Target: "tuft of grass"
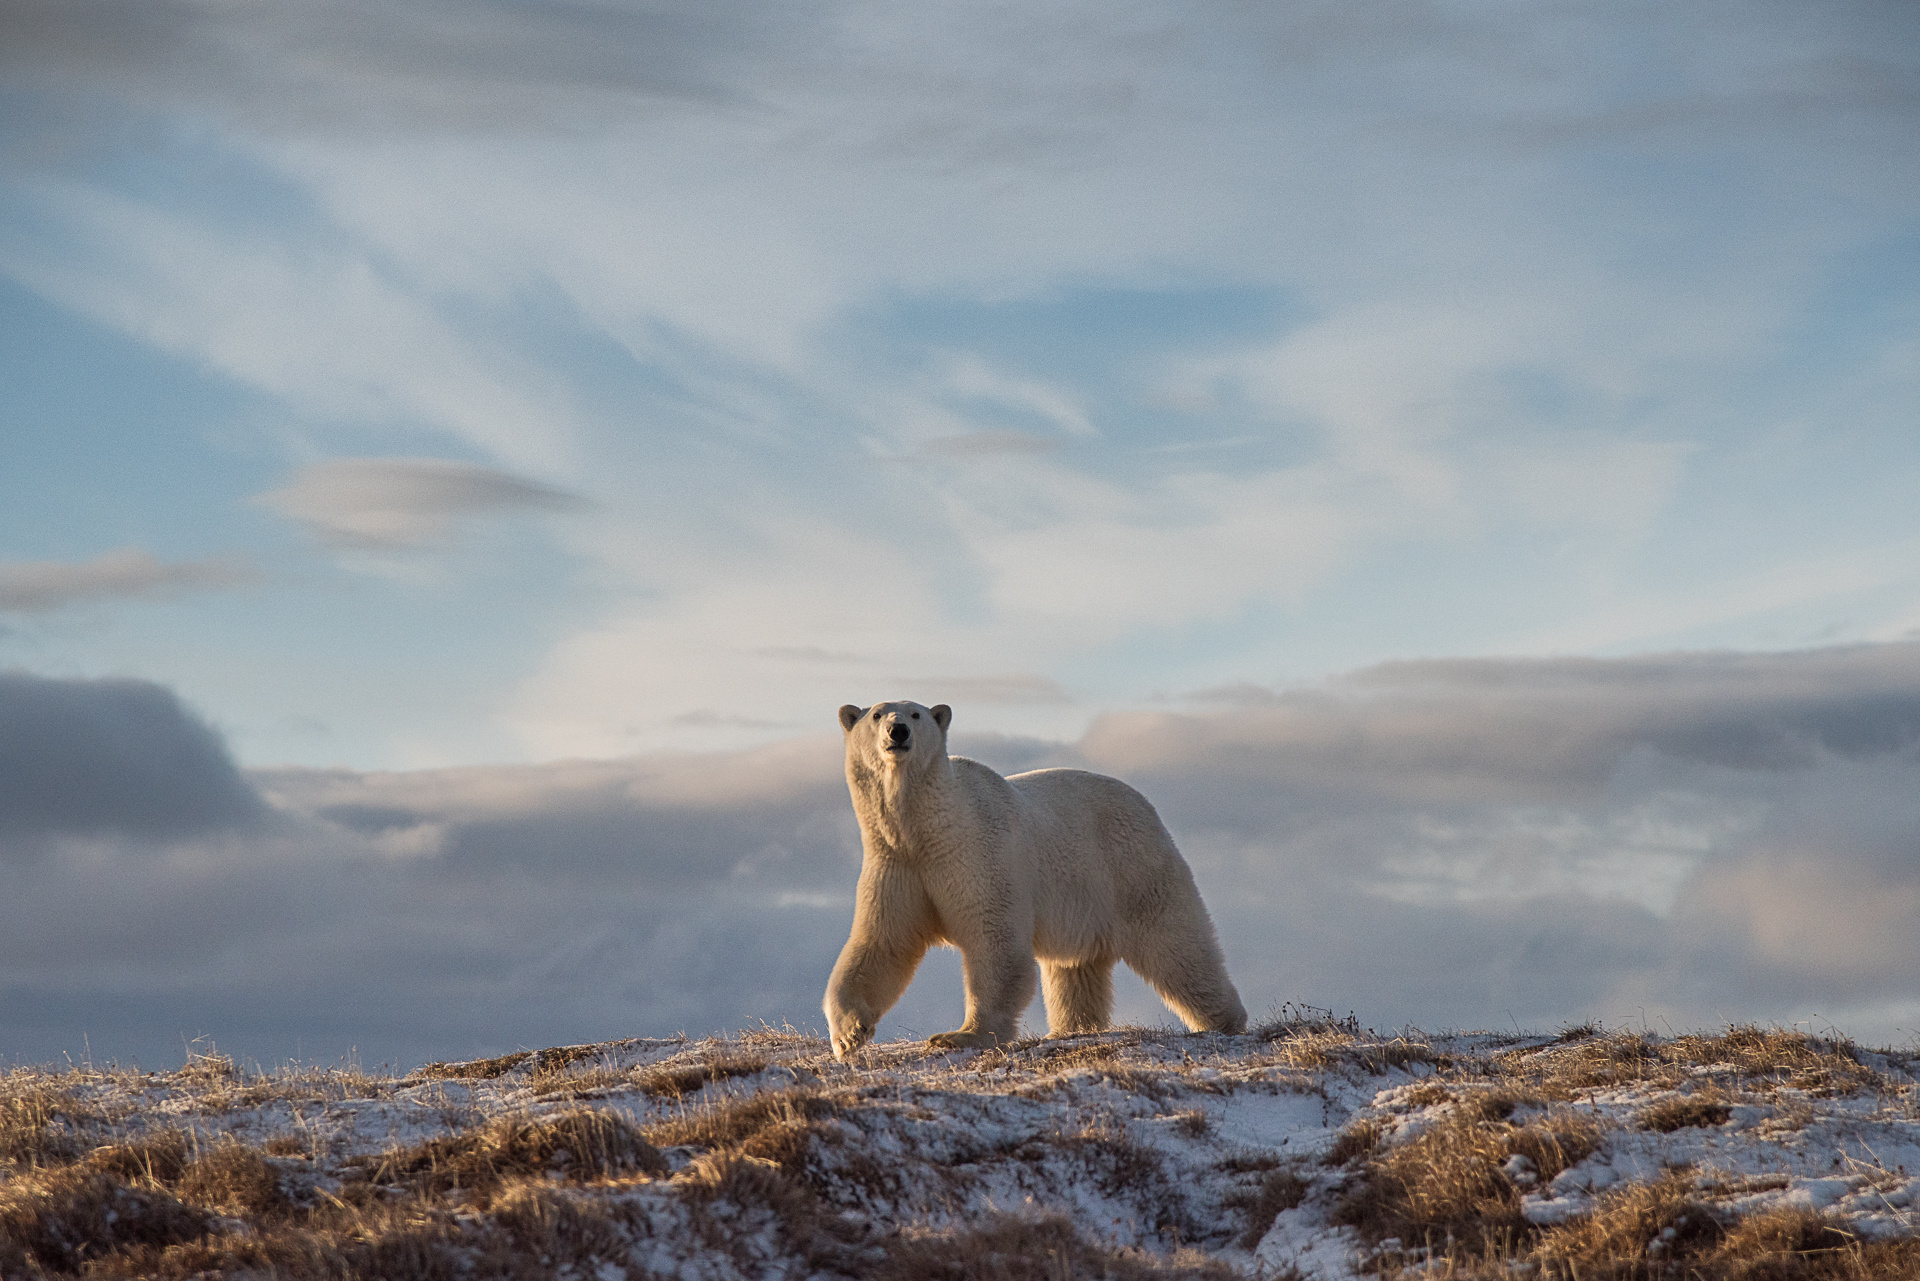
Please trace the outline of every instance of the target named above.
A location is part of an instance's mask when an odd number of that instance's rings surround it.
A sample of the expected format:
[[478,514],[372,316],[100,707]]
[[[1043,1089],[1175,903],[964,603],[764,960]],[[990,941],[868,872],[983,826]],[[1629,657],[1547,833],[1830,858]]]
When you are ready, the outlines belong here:
[[204,1084],[224,1083],[241,1079],[241,1073],[232,1057],[212,1050],[205,1052],[189,1049],[186,1063],[173,1075],[179,1080]]
[[510,1179],[543,1178],[554,1173],[577,1183],[635,1174],[664,1175],[669,1167],[655,1146],[626,1120],[612,1113],[581,1109],[542,1119],[505,1115],[465,1134],[435,1139],[361,1160],[365,1183],[375,1187],[406,1186],[418,1193],[440,1193],[457,1187],[482,1198]]
[[212,1148],[181,1170],[174,1191],[184,1201],[222,1214],[239,1217],[259,1217],[285,1211],[291,1204],[281,1185],[280,1173],[257,1148],[230,1139]]
[[170,1186],[178,1181],[193,1159],[188,1135],[182,1130],[172,1128],[154,1132],[132,1142],[102,1146],[88,1156],[86,1162],[89,1167],[112,1175],[131,1184],[146,1186]]
[[1246,1225],[1237,1240],[1242,1249],[1253,1250],[1272,1227],[1278,1214],[1301,1205],[1310,1191],[1310,1185],[1290,1169],[1276,1169],[1265,1174],[1256,1190],[1246,1196],[1229,1198],[1228,1205],[1244,1210]]
[[1049,1136],[1047,1143],[1053,1149],[1073,1156],[1085,1165],[1100,1188],[1110,1196],[1123,1196],[1141,1189],[1166,1184],[1163,1156],[1159,1149],[1140,1144],[1129,1135],[1123,1122],[1110,1118],[1099,1118],[1075,1133],[1063,1133]]
[[1363,1037],[1344,1021],[1330,1024],[1303,1024],[1269,1025],[1255,1031],[1270,1044],[1268,1054],[1272,1061],[1298,1070],[1323,1071],[1344,1067],[1355,1068],[1372,1075],[1382,1075],[1392,1070],[1408,1070],[1417,1065],[1429,1065],[1437,1070],[1451,1066],[1451,1060],[1425,1042],[1401,1036],[1385,1041]]
[[762,1275],[766,1261],[754,1254],[751,1231],[743,1229],[756,1218],[774,1227],[787,1255],[800,1263],[804,1273],[869,1275],[864,1265],[884,1257],[885,1249],[865,1244],[871,1232],[864,1220],[831,1214],[813,1189],[769,1160],[733,1151],[703,1154],[676,1180],[684,1202],[693,1213],[692,1229],[711,1246],[728,1252],[748,1275]]
[[1865,1061],[1849,1041],[1815,1037],[1796,1031],[1736,1025],[1720,1036],[1686,1035],[1664,1042],[1646,1034],[1626,1032],[1572,1038],[1567,1033],[1545,1050],[1517,1050],[1498,1057],[1496,1065],[1510,1075],[1535,1081],[1543,1092],[1562,1100],[1592,1091],[1631,1085],[1676,1088],[1702,1070],[1728,1084],[1755,1090],[1794,1089],[1822,1098],[1888,1088],[1888,1080]]
[[887,1251],[886,1258],[870,1275],[877,1281],[1062,1281],[1067,1278],[1102,1278],[1111,1281],[1227,1281],[1238,1274],[1225,1266],[1186,1249],[1164,1259],[1137,1250],[1117,1249],[1086,1240],[1067,1219],[1056,1216],[1028,1219],[1009,1216],[985,1225],[948,1233],[928,1233],[898,1238]]
[[1788,1087],[1821,1097],[1851,1094],[1882,1087],[1882,1075],[1861,1060],[1859,1049],[1846,1039],[1822,1038],[1795,1031],[1751,1025],[1733,1025],[1722,1036],[1680,1036],[1662,1048],[1676,1061],[1726,1066],[1750,1088]]
[[1530,1256],[1547,1278],[1621,1279],[1639,1278],[1693,1265],[1693,1275],[1699,1275],[1698,1260],[1718,1245],[1725,1232],[1716,1216],[1695,1197],[1691,1178],[1683,1172],[1671,1172],[1656,1181],[1612,1190],[1600,1197],[1592,1213],[1544,1231]]
[[1527,1157],[1538,1181],[1548,1181],[1598,1147],[1598,1128],[1593,1122],[1571,1115],[1547,1117],[1518,1126],[1463,1110],[1454,1112],[1407,1142],[1385,1149],[1367,1162],[1364,1182],[1335,1208],[1334,1221],[1357,1229],[1363,1238],[1376,1244],[1393,1238],[1414,1248],[1463,1250],[1478,1256],[1508,1256],[1536,1232],[1520,1211],[1521,1190],[1503,1168],[1514,1154]]
[[678,1098],[696,1092],[711,1083],[739,1077],[756,1075],[769,1067],[770,1059],[763,1055],[718,1054],[701,1063],[651,1068],[636,1074],[634,1082],[642,1092],[655,1097]]
[[1028,1064],[1041,1074],[1058,1074],[1107,1064],[1121,1056],[1127,1046],[1114,1040],[1093,1043],[1044,1048],[1027,1059]]
[[1452,1101],[1455,1096],[1446,1086],[1434,1081],[1428,1081],[1404,1090],[1400,1097],[1410,1107],[1426,1107],[1441,1103]]
[[539,1260],[544,1275],[596,1276],[604,1264],[622,1271],[630,1259],[626,1218],[616,1206],[580,1197],[567,1190],[524,1181],[506,1188],[491,1206],[492,1267],[473,1267],[468,1275],[518,1275],[512,1261]]
[[764,1131],[790,1123],[814,1120],[837,1115],[842,1106],[815,1087],[800,1087],[718,1100],[685,1111],[647,1126],[643,1132],[648,1141],[660,1147],[693,1147],[716,1149],[738,1146]]
[[0,1096],[0,1164],[31,1169],[71,1164],[79,1155],[80,1147],[65,1119],[80,1109],[67,1092],[30,1074],[20,1073],[3,1079],[8,1092]]
[[469,1062],[433,1062],[419,1068],[415,1075],[436,1079],[495,1079],[514,1069],[532,1057],[532,1051],[520,1051],[497,1057]]
[[97,1256],[125,1246],[165,1246],[202,1237],[209,1228],[208,1215],[160,1189],[137,1189],[106,1172],[71,1167],[57,1170],[38,1170],[0,1184],[0,1275],[11,1277],[41,1276],[50,1271],[72,1273]]
[[1641,1128],[1664,1133],[1671,1133],[1684,1128],[1717,1126],[1726,1122],[1732,1114],[1731,1103],[1716,1090],[1668,1098],[1641,1110],[1637,1119]]
[[1348,1165],[1371,1154],[1378,1145],[1384,1133],[1384,1128],[1380,1123],[1369,1121],[1359,1121],[1350,1125],[1339,1133],[1322,1158],[1324,1164],[1330,1166]]
[[1251,1029],[1251,1034],[1260,1040],[1271,1041],[1305,1035],[1321,1035],[1330,1034],[1353,1038],[1359,1037],[1363,1031],[1355,1015],[1351,1013],[1343,1018],[1337,1017],[1331,1008],[1285,1002],[1266,1020]]

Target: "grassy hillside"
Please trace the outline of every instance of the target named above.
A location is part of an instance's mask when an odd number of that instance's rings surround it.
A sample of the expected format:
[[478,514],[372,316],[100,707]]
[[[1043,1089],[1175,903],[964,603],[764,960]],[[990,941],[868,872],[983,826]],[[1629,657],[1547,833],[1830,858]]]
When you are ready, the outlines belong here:
[[405,1078],[338,1069],[243,1070],[215,1055],[166,1075],[107,1069],[15,1069],[0,1079],[0,1275],[372,1277],[851,1277],[981,1279],[1346,1276],[1827,1278],[1919,1277],[1920,1090],[1909,1058],[1775,1029],[1664,1038],[1584,1027],[1551,1037],[1378,1035],[1326,1018],[1285,1018],[1239,1038],[1132,1029],[972,1053],[931,1054],[922,1042],[874,1046],[858,1066],[836,1064],[819,1039],[771,1028],[715,1041],[634,1040],[430,1066]]

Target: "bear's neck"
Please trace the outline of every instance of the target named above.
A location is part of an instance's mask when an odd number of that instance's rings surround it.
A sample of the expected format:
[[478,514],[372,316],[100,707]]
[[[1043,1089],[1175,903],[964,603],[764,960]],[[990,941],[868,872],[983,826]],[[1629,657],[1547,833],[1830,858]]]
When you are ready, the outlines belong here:
[[942,826],[953,778],[951,760],[944,757],[913,773],[883,765],[877,766],[864,762],[849,762],[848,777],[857,815],[870,847],[884,857],[907,857],[926,844],[925,833]]

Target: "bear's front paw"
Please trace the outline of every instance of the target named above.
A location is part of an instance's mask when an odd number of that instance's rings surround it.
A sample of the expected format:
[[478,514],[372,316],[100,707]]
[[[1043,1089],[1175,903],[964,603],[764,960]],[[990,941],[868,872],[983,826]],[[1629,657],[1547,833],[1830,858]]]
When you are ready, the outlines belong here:
[[932,1047],[947,1049],[966,1048],[993,1048],[1001,1043],[1001,1038],[991,1033],[979,1031],[969,1031],[964,1029],[934,1035],[927,1040]]
[[848,1062],[865,1045],[873,1039],[874,1029],[872,1025],[863,1020],[848,1018],[833,1029],[831,1040],[835,1057],[843,1062]]

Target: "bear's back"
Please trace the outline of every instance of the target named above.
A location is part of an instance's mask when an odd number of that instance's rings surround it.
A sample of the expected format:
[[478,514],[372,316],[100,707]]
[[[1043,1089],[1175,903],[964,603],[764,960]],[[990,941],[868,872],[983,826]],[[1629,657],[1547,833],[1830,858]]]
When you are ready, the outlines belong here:
[[1118,779],[1084,770],[1051,768],[1011,776],[1006,781],[1020,799],[1024,819],[1034,840],[1051,850],[1073,850],[1076,857],[1092,859],[1124,882],[1134,873],[1157,879],[1167,861],[1179,857],[1154,808],[1140,792]]

